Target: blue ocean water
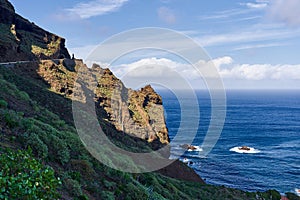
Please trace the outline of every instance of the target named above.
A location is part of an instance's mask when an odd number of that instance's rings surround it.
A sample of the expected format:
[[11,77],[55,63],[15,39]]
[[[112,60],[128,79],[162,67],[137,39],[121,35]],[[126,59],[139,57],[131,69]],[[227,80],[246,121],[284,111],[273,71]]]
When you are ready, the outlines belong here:
[[[217,185],[223,185],[234,188],[250,191],[264,191],[270,189],[275,189],[282,193],[292,191],[296,188],[300,188],[300,91],[226,91],[227,99],[227,114],[222,133],[217,143],[212,151],[205,157],[200,157],[196,152],[185,152],[181,158],[186,158],[193,161],[192,167],[207,183]],[[167,124],[169,131],[171,141],[177,133],[181,119],[180,105],[175,95],[169,91],[158,91],[163,98]],[[200,116],[199,127],[193,145],[201,146],[204,137],[207,131],[211,116],[211,106],[209,93],[205,91],[197,91],[197,97],[199,102]],[[244,145],[254,148],[258,152],[250,154],[240,153],[233,151],[229,149]],[[171,152],[174,156],[180,148],[180,139],[177,143],[171,142]],[[188,133],[188,128],[182,131]],[[188,102],[188,96],[184,101]]]

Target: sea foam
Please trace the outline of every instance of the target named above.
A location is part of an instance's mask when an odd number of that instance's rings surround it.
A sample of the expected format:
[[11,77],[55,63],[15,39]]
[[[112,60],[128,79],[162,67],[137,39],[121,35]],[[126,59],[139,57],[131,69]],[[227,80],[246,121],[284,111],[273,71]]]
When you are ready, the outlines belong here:
[[204,150],[199,146],[193,146],[197,149],[191,150],[192,149],[187,150],[190,152],[197,151],[199,152]]
[[243,150],[239,149],[242,147],[234,147],[229,150],[237,153],[244,153],[251,154],[260,153],[260,150],[250,147],[249,146],[250,150]]

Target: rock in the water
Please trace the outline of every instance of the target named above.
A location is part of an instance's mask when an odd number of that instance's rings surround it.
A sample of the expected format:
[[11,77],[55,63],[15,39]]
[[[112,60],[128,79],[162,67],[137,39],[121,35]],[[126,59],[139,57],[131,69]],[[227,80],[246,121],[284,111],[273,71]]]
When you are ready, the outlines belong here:
[[239,148],[239,150],[243,150],[247,151],[251,150],[250,147],[244,146],[243,146]]
[[188,150],[192,150],[193,151],[197,149],[195,146],[187,144],[180,145],[181,148]]

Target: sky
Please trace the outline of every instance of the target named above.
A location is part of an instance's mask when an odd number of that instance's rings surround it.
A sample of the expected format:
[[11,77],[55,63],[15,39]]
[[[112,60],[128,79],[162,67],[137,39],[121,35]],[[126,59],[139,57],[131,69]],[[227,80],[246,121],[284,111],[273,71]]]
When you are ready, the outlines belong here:
[[[31,0],[26,2],[19,0],[10,0],[15,7],[16,12],[43,28],[67,39],[67,46],[70,52],[75,54],[76,58],[86,59],[97,46],[117,34],[133,29],[147,27],[157,27],[175,31],[188,37],[200,46],[210,59],[198,60],[197,63],[203,65],[213,63],[226,89],[300,89],[300,19],[299,15],[300,5],[299,0],[194,0],[153,0],[149,1],[135,0],[84,0],[62,1],[45,1]],[[160,65],[180,73],[196,87],[201,76],[195,74],[193,67],[183,59],[176,58],[172,53],[168,53],[157,50],[142,50],[139,52],[129,53],[110,66],[116,75],[121,76],[142,65]],[[154,74],[159,73],[164,75],[168,72],[156,67],[153,71],[149,70],[148,74]],[[141,76],[146,79],[145,72]],[[169,42],[167,38],[162,43]]]

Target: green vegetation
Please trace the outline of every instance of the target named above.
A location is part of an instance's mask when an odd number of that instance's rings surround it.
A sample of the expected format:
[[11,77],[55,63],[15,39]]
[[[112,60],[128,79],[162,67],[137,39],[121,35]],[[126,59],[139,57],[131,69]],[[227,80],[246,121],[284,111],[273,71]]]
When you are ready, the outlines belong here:
[[[79,138],[72,122],[71,104],[70,100],[48,90],[49,85],[32,77],[22,70],[10,69],[0,66],[0,128],[1,133],[0,142],[1,156],[0,169],[7,170],[2,172],[1,177],[14,176],[15,180],[9,185],[5,184],[5,190],[0,190],[0,199],[15,199],[13,195],[18,195],[25,199],[55,199],[58,192],[66,199],[195,199],[207,199],[211,200],[218,199],[256,199],[257,195],[266,199],[274,199],[276,192],[255,193],[245,192],[239,190],[173,179],[163,176],[158,173],[132,174],[118,171],[105,166],[95,159],[87,152]],[[124,149],[136,152],[152,150],[151,144],[138,138],[131,137],[121,132],[116,131],[114,127],[99,116],[101,126],[113,143]],[[110,152],[111,157],[102,152],[98,154],[108,160],[113,159],[121,162],[125,162],[130,166],[133,161],[129,158],[115,156],[114,152]],[[21,149],[17,153],[8,149]],[[32,154],[24,149],[32,148]],[[18,176],[18,170],[25,172]],[[36,177],[43,177],[36,182]],[[60,177],[62,185],[59,181],[56,177]],[[45,180],[53,180],[46,184]],[[9,173],[8,169],[16,170]],[[35,197],[29,195],[44,195]],[[40,192],[43,188],[48,191]],[[45,166],[50,165],[53,169]]]
[[42,199],[58,199],[60,195],[57,191],[58,188],[61,184],[60,179],[55,177],[54,170],[50,167],[42,165],[42,163],[34,158],[33,158],[30,150],[26,151],[20,151],[20,150],[16,152],[10,151],[2,152],[0,156],[0,199],[19,199],[21,196],[23,200]]
[[14,43],[16,39],[15,40],[15,36],[11,33],[11,27],[9,25],[0,23],[0,42],[5,44],[8,43],[9,43],[9,44],[13,42]]
[[287,193],[286,194],[287,198],[290,200],[300,200],[300,197],[293,193],[289,192]]
[[7,108],[8,104],[5,100],[0,100],[0,108]]

